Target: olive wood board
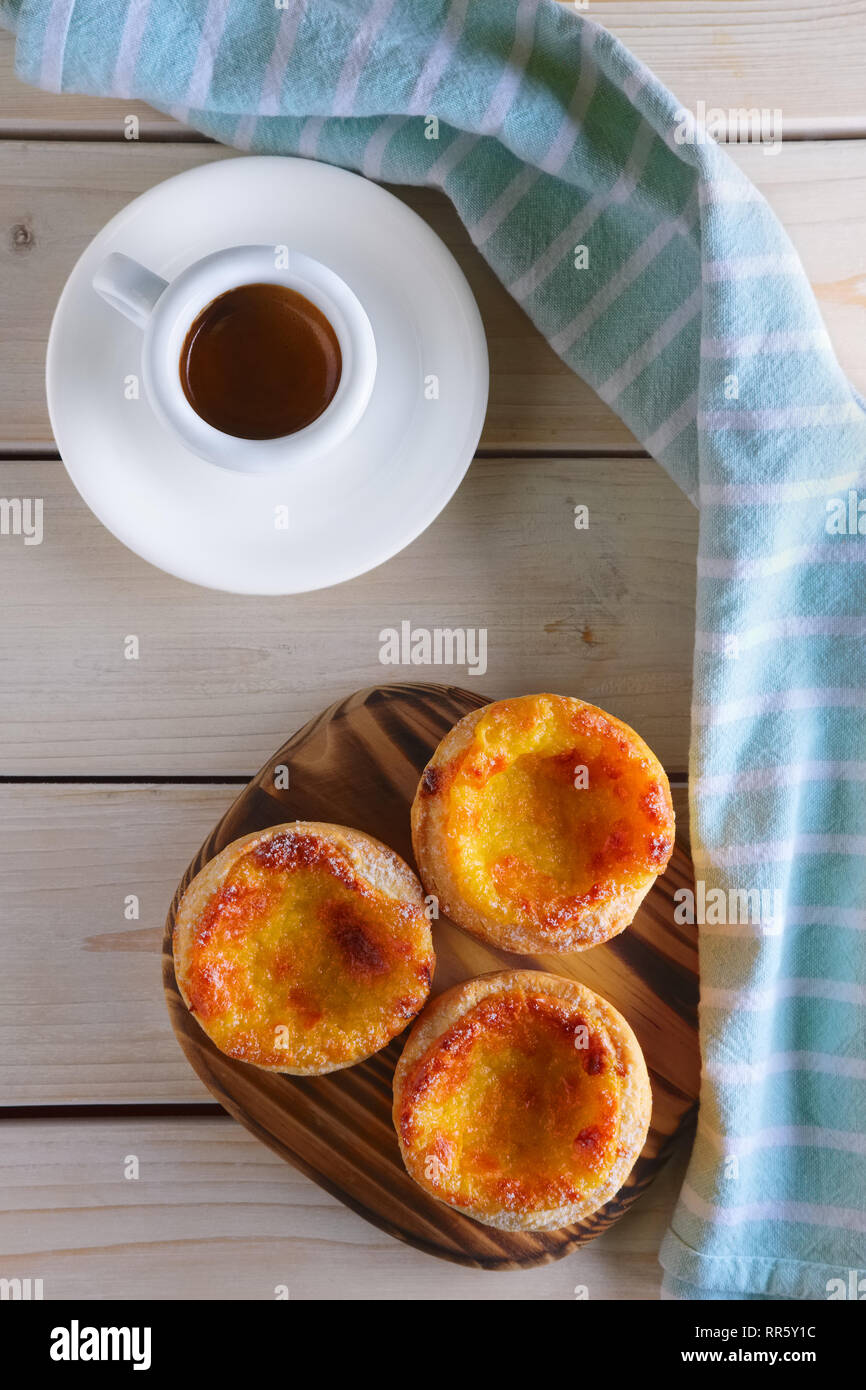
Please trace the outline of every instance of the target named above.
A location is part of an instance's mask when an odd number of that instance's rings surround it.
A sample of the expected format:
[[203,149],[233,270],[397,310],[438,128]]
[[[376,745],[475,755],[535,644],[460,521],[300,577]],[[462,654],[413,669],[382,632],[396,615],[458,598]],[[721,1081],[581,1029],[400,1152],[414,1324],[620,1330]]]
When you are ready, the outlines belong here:
[[461,1264],[490,1269],[514,1269],[555,1261],[608,1228],[623,1215],[664,1164],[678,1132],[688,1123],[698,1094],[697,943],[695,928],[674,923],[674,891],[693,884],[691,860],[679,839],[668,869],[647,895],[632,925],[613,940],[582,953],[519,957],[478,942],[443,917],[433,923],[436,965],[433,994],[467,977],[502,968],[537,968],[577,979],[606,997],[629,1020],[645,1053],[653,1090],[653,1118],[646,1145],[623,1189],[599,1212],[565,1229],[537,1232],[505,1232],[480,1224],[430,1197],[407,1176],[391,1119],[393,1072],[406,1034],[364,1063],[321,1077],[298,1077],[267,1072],[221,1054],[190,1014],[177,990],[172,953],[172,935],[178,903],[187,885],[206,862],[239,836],[295,819],[342,823],[373,834],[412,863],[409,811],[422,770],[440,740],[462,715],[488,702],[478,693],[430,684],[397,684],[367,688],[333,705],[286,742],[241,793],[188,866],[169,910],[163,944],[163,981],[173,1029],[193,1069],[229,1113],[277,1153],[379,1228],[423,1251]]

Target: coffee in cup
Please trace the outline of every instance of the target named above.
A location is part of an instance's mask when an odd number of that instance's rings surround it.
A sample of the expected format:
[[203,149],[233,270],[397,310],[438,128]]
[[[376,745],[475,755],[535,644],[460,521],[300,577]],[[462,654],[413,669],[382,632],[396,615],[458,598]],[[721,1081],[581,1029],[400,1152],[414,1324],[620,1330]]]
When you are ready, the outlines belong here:
[[323,312],[301,293],[283,284],[259,283],[239,286],[221,294],[202,309],[188,331],[180,355],[180,379],[186,399],[199,416],[217,430],[242,439],[270,439],[290,435],[310,425],[328,408],[339,386],[343,359],[335,330]]

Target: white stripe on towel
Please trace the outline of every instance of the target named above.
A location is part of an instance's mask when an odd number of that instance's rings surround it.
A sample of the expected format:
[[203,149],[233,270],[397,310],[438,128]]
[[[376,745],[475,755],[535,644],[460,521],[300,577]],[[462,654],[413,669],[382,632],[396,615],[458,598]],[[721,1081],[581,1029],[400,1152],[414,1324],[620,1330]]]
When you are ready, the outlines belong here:
[[703,180],[699,187],[700,203],[704,205],[715,203],[746,202],[763,202],[763,196],[755,186],[745,179],[740,179],[727,179]]
[[133,82],[142,39],[151,7],[151,0],[132,0],[128,8],[114,69],[112,84],[112,94],[119,97],[129,97],[133,95]]
[[609,404],[613,403],[622,393],[659,355],[701,311],[702,291],[700,285],[685,302],[672,312],[652,336],[642,343],[608,379],[596,387],[597,393]]
[[806,782],[836,779],[855,782],[866,781],[866,761],[809,761],[799,763],[699,777],[693,780],[692,786],[696,795],[706,796],[733,793],[738,796],[743,793],[781,787],[797,786]]
[[630,198],[639,182],[656,137],[649,125],[642,124],[638,131],[630,154],[624,169],[610,188],[593,196],[548,246],[544,252],[524,273],[509,286],[510,293],[519,300],[527,299],[560,263],[565,255],[573,253],[573,248],[608,208],[625,202]]
[[825,498],[840,491],[866,483],[866,473],[862,467],[853,471],[827,478],[809,478],[796,481],[759,484],[702,484],[700,490],[700,505],[766,505],[811,500],[817,497]]
[[319,140],[325,121],[325,117],[317,116],[308,118],[305,122],[300,134],[298,142],[298,153],[301,157],[310,158],[317,158]]
[[280,114],[282,92],[286,74],[296,42],[298,31],[305,14],[306,0],[296,0],[292,8],[282,11],[279,25],[270,57],[264,73],[257,111],[241,116],[235,131],[234,142],[240,149],[250,149],[260,117],[274,117]]
[[699,428],[705,431],[728,429],[751,431],[765,429],[799,429],[830,426],[863,420],[863,410],[852,400],[821,405],[799,406],[776,409],[718,409],[701,412],[699,416]]
[[758,841],[716,849],[696,848],[692,854],[695,868],[728,868],[767,863],[786,863],[802,855],[855,856],[866,855],[866,836],[802,833],[797,835],[776,840]]
[[69,28],[75,0],[52,0],[52,5],[45,27],[45,34],[41,57],[39,86],[56,93],[61,91],[65,51]]
[[673,412],[644,442],[648,453],[657,459],[688,426],[696,420],[698,399],[697,393],[694,393]]
[[597,87],[598,71],[592,56],[599,30],[585,21],[580,34],[580,68],[578,78],[566,115],[545,155],[539,162],[539,168],[542,172],[555,175],[561,171],[572,151],[579,136],[582,123]]
[[816,687],[766,692],[723,703],[696,705],[692,706],[692,718],[697,724],[713,726],[729,723],[763,714],[818,709],[841,708],[866,708],[866,690],[856,687]]
[[538,181],[540,177],[538,170],[530,165],[526,165],[506,187],[477,222],[468,228],[475,244],[482,245],[494,234],[512,211]]
[[768,255],[726,258],[713,261],[704,261],[702,269],[702,277],[705,283],[713,283],[762,277],[770,275],[790,275],[802,273],[802,265],[797,255],[793,253],[785,255],[774,253]]
[[[427,175],[427,182],[443,186],[448,176],[469,152],[478,145],[482,138],[495,132],[504,117],[502,80],[492,96],[480,123],[480,134],[463,132],[454,138],[449,146],[436,162]],[[518,30],[512,50],[511,60],[525,65],[526,58],[531,50],[534,27],[535,5],[532,9],[526,8],[521,21],[518,15],[519,23],[524,26],[531,13],[533,23],[532,27],[526,35]],[[507,85],[513,98],[514,90],[522,77],[522,68],[518,71],[515,67]],[[475,234],[470,226],[470,234]]]
[[362,164],[363,174],[368,178],[375,180],[381,179],[385,151],[393,136],[399,128],[406,124],[407,117],[392,115],[385,118],[370,137],[365,148]]
[[701,342],[701,357],[708,359],[716,359],[813,350],[832,352],[832,345],[827,329],[819,328],[811,330],[799,330],[704,338]]
[[723,1155],[749,1156],[762,1151],[785,1147],[803,1147],[825,1149],[866,1155],[866,1134],[857,1132],[822,1128],[817,1126],[779,1126],[769,1127],[744,1136],[723,1136],[703,1122],[699,1122],[698,1133],[712,1144]]
[[866,637],[866,618],[842,616],[817,616],[795,616],[778,619],[737,632],[724,633],[700,630],[696,631],[696,650],[721,654],[730,654],[733,650],[738,655],[770,641],[808,636],[851,637]]
[[347,117],[352,113],[358,86],[374,42],[387,22],[396,0],[373,0],[372,6],[357,28],[339,76],[334,99],[332,114],[336,117]]
[[537,0],[520,0],[515,21],[515,36],[510,54],[487,108],[480,127],[481,134],[490,135],[499,132],[510,109],[515,96],[522,82],[527,62],[532,52],[537,11]]
[[599,289],[580,313],[562,330],[550,338],[551,345],[559,354],[564,354],[660,254],[673,238],[679,235],[689,237],[697,212],[691,211],[659,223],[612,277]]
[[264,74],[258,114],[262,116],[276,116],[280,114],[282,90],[286,74],[295,46],[299,29],[305,14],[307,0],[296,0],[291,9],[283,12],[272,52]]
[[479,142],[479,136],[465,132],[461,132],[454,137],[447,148],[440,156],[427,174],[427,182],[437,186],[442,186],[451,172]]
[[746,579],[767,578],[786,571],[799,565],[830,563],[866,563],[866,541],[855,541],[845,536],[840,536],[833,542],[795,546],[774,555],[758,557],[699,556],[697,563],[698,578],[729,578]]
[[[817,926],[822,928],[835,927],[847,930],[866,931],[866,909],[842,908],[824,905],[807,905],[793,906],[786,903],[782,915],[782,931],[787,932],[794,928]],[[702,936],[747,938],[752,937],[758,938],[768,935],[766,923],[703,923],[700,928]]]
[[569,156],[577,140],[581,121],[595,92],[599,72],[591,59],[597,31],[586,24],[581,31],[581,54],[578,78],[568,109],[563,117],[556,135],[537,168],[531,165],[525,166],[498,196],[477,223],[468,228],[476,245],[481,245],[491,237],[511,212],[541,178],[542,172],[553,175],[559,173]]
[[791,1201],[755,1202],[739,1206],[727,1207],[705,1201],[695,1191],[687,1181],[680,1192],[680,1200],[690,1212],[703,1220],[729,1226],[736,1226],[748,1221],[778,1221],[795,1224],[818,1225],[866,1232],[866,1211]]
[[749,990],[707,987],[701,988],[700,1001],[702,1008],[722,1008],[737,1011],[762,1012],[772,1008],[781,1000],[795,998],[816,999],[862,1007],[866,1002],[866,987],[843,981],[820,978],[790,978],[780,980],[763,989]]
[[768,1077],[793,1072],[827,1075],[856,1080],[866,1080],[866,1059],[803,1051],[791,1051],[771,1054],[756,1063],[706,1061],[704,1067],[705,1074],[723,1083],[742,1084],[758,1084]]
[[211,85],[216,57],[223,34],[231,0],[209,0],[200,35],[196,58],[185,98],[185,104],[190,110],[204,108]]
[[456,50],[465,24],[469,0],[454,0],[449,9],[445,23],[435,43],[429,53],[408,103],[407,111],[409,115],[427,115],[436,89]]

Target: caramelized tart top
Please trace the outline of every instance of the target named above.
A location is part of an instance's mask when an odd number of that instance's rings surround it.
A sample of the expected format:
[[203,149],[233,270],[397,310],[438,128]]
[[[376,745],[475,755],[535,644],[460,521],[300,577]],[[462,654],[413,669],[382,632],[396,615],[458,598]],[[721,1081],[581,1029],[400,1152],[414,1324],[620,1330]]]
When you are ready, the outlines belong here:
[[[634,1141],[629,1069],[633,1042],[617,1035],[609,1005],[607,1015],[592,1005],[597,997],[573,984],[557,982],[564,992],[558,996],[543,986],[550,977],[521,972],[514,977],[526,983],[511,986],[506,975],[501,986],[449,1011],[445,995],[427,1012],[445,1008],[446,1016],[421,1049],[412,1049],[415,1032],[408,1043],[409,1060],[399,1076],[394,1118],[407,1166],[439,1200],[481,1216],[505,1212],[523,1214],[593,1206],[593,1194],[602,1192]],[[426,1014],[415,1028],[421,1034]]]
[[541,694],[505,700],[487,706],[462,738],[459,723],[443,743],[422,777],[415,803],[414,825],[419,863],[433,862],[432,879],[446,879],[446,898],[455,897],[483,918],[556,935],[584,913],[642,888],[666,867],[674,845],[674,816],[667,777],[654,755],[634,731],[610,715],[577,699]]
[[203,885],[195,879],[182,902],[175,934],[176,974],[188,1007],[217,1046],[231,1057],[276,1070],[322,1071],[346,1065],[383,1047],[415,1016],[428,995],[434,960],[430,932],[420,886],[398,856],[369,838],[340,828],[299,824],[256,835],[222,852],[229,857]]

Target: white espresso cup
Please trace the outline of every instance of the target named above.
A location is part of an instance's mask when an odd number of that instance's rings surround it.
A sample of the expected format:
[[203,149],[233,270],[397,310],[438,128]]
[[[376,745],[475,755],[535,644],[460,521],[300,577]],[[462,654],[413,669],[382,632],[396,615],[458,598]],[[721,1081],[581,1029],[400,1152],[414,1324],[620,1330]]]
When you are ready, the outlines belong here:
[[[306,463],[335,448],[351,434],[367,407],[376,377],[377,358],[375,339],[368,316],[353,290],[331,269],[307,255],[281,247],[250,245],[221,250],[194,263],[169,283],[133,259],[121,253],[110,253],[93,277],[93,287],[104,300],[142,330],[142,380],[148,400],[162,423],[189,449],[215,465],[245,473],[270,473],[291,464]],[[315,420],[293,433],[270,439],[245,439],[220,431],[201,418],[186,398],[181,381],[181,356],[189,329],[202,311],[217,297],[240,286],[265,283],[281,285],[300,293],[318,309],[332,325],[341,351],[341,376],[332,400]]]

